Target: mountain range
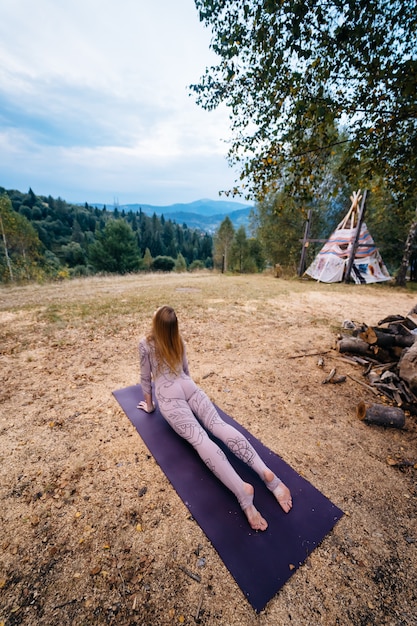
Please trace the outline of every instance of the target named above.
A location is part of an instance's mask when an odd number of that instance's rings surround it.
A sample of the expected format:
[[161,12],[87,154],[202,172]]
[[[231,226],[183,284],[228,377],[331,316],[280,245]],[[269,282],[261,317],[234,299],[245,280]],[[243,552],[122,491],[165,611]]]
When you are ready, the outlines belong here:
[[[247,231],[249,224],[249,216],[253,206],[236,202],[224,201],[218,201],[207,199],[201,199],[190,203],[182,203],[163,206],[159,206],[139,203],[122,205],[117,204],[111,205],[106,205],[107,210],[113,210],[116,208],[120,211],[131,212],[139,212],[140,210],[147,215],[151,216],[155,213],[159,218],[162,214],[165,219],[169,219],[181,225],[185,224],[190,228],[196,228],[211,234],[216,231],[227,215],[236,229],[243,225]],[[99,208],[103,208],[103,204],[93,204]]]

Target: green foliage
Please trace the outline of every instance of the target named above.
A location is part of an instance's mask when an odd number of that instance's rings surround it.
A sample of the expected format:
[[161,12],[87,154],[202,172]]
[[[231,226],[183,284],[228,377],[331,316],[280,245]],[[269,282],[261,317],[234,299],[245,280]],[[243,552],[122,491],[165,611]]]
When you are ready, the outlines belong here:
[[263,247],[261,241],[257,238],[250,238],[248,241],[248,254],[245,260],[244,267],[244,271],[249,272],[260,272],[264,270],[266,264],[266,260]]
[[[383,177],[388,188],[400,198],[415,197],[417,126],[416,104],[417,82],[417,1],[389,2],[385,0],[358,0],[346,2],[331,0],[282,0],[278,3],[267,0],[195,0],[201,19],[213,31],[212,48],[219,57],[218,65],[207,69],[200,83],[191,87],[200,105],[210,110],[223,103],[230,108],[235,139],[229,153],[230,159],[240,165],[244,191],[260,200],[283,175],[290,161],[298,171],[297,180],[307,173],[313,159],[315,172],[320,172],[320,163],[336,143],[346,141],[347,172],[368,177],[377,173]],[[344,128],[346,136],[339,136]]]
[[65,245],[61,247],[61,251],[63,255],[65,261],[68,266],[72,268],[76,266],[85,265],[86,257],[87,257],[86,252],[80,244],[74,241],[69,242],[71,243]]
[[159,255],[153,260],[152,267],[153,271],[159,271],[170,272],[174,269],[175,265],[175,261],[172,257]]
[[150,252],[149,248],[146,248],[144,256],[142,260],[142,264],[143,268],[149,271],[151,268],[153,260],[152,256]]
[[218,267],[225,271],[231,270],[243,273],[249,273],[263,271],[265,264],[262,242],[257,238],[248,239],[246,233],[245,226],[240,226],[236,232],[230,220],[227,216],[220,226],[215,236],[215,252],[214,259]]
[[[105,208],[69,204],[60,198],[38,196],[30,189],[27,194],[14,190],[6,190],[0,187],[0,191],[10,203],[10,215],[14,221],[13,229],[25,235],[26,247],[17,247],[12,260],[8,260],[4,250],[4,238],[0,246],[0,281],[25,278],[41,280],[45,277],[59,277],[90,274],[96,271],[117,271],[126,264],[119,258],[112,259],[106,258],[105,252],[109,253],[109,242],[104,252],[102,239],[107,224],[114,220],[115,213],[127,225],[134,234],[136,247],[134,256],[144,258],[140,269],[149,270],[152,264],[152,259],[159,255],[177,258],[180,253],[187,265],[196,260],[201,260],[209,266],[212,262],[212,237],[161,217],[145,215],[140,209],[138,213],[131,211],[118,210],[113,213]],[[28,247],[29,238],[28,224],[32,228],[31,235],[37,241],[36,256],[33,249]],[[138,268],[137,261],[127,263],[126,267]],[[88,262],[90,252],[95,259],[94,266]],[[123,269],[120,271],[133,271],[130,269]]]
[[196,271],[204,269],[206,267],[204,262],[200,260],[195,260],[190,264],[189,269],[190,272]]
[[75,277],[88,276],[94,274],[93,268],[91,266],[83,265],[85,264],[81,264],[70,268],[69,274],[71,278]]
[[235,233],[233,225],[229,217],[227,216],[220,225],[216,233],[214,240],[214,260],[217,266],[221,268],[225,271],[227,271],[229,267],[229,257]]
[[10,199],[7,195],[3,194],[0,198],[0,269],[1,281],[6,282],[16,280],[30,280],[38,277],[41,273],[38,263],[40,256],[41,243],[35,230],[29,221],[23,214],[15,212],[12,207]]
[[365,219],[373,238],[377,244],[382,257],[392,275],[395,275],[400,266],[403,252],[403,242],[406,241],[409,229],[409,225],[413,220],[415,216],[415,205],[413,201],[409,201],[399,205],[383,185],[381,179],[375,179],[370,187],[369,201],[367,204]]
[[231,266],[235,269],[242,273],[247,265],[248,252],[249,248],[249,243],[246,236],[246,232],[244,226],[241,226],[235,233],[233,241],[231,248]]
[[96,270],[122,274],[139,270],[140,264],[140,254],[135,235],[131,227],[122,218],[109,221],[102,232],[98,234],[97,240],[89,247],[88,254],[89,260]]
[[258,203],[257,207],[258,217],[258,236],[262,243],[267,254],[268,261],[273,264],[278,263],[285,266],[297,264],[300,254],[300,241],[306,216],[300,209],[297,203],[290,197],[283,193],[277,193],[275,194],[269,194],[263,201]]
[[[241,0],[194,0],[201,19],[212,31],[212,48],[219,58],[217,65],[207,68],[199,83],[191,86],[198,104],[209,111],[223,104],[229,108],[233,135],[228,157],[240,171],[240,184],[230,193],[241,193],[260,202],[258,220],[269,257],[291,263],[295,262],[296,213],[287,205],[284,213],[273,208],[274,196],[282,194],[293,197],[300,212],[316,205],[317,199],[327,200],[328,212],[317,212],[320,228],[330,222],[335,205],[333,201],[343,187],[346,200],[354,189],[372,189],[376,178],[386,197],[384,208],[370,198],[367,216],[370,225],[375,217],[375,238],[390,265],[406,267],[405,248],[411,253],[414,213],[417,202],[417,1],[358,0],[343,2],[336,0]],[[286,233],[292,235],[286,243]]]
[[185,259],[181,253],[179,253],[175,262],[175,271],[178,272],[185,272],[187,269],[187,265]]

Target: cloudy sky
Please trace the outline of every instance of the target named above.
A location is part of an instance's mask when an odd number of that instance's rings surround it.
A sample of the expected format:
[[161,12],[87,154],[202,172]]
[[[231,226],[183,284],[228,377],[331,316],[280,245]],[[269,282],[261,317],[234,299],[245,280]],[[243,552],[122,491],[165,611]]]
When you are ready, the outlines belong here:
[[209,48],[210,33],[199,21],[193,0],[2,0],[0,26],[0,186],[25,192],[31,187],[36,194],[60,197],[70,202],[111,203],[116,200],[121,204],[136,202],[163,205],[206,198],[219,199],[218,191],[233,186],[235,175],[226,160],[229,123],[227,110],[207,112],[198,107],[189,92],[188,85],[199,80],[206,67],[216,60]]

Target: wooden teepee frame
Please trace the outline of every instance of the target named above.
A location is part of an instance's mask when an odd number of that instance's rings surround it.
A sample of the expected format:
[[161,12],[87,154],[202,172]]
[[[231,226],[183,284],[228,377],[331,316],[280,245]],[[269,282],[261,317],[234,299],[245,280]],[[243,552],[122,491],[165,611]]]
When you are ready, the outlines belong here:
[[[349,228],[356,228],[355,237],[350,253],[349,261],[347,267],[344,279],[345,284],[350,282],[350,276],[358,245],[361,228],[363,222],[365,210],[366,202],[367,190],[364,191],[363,196],[360,195],[360,189],[358,192],[354,192],[351,197],[352,204],[348,214],[352,213],[351,221],[352,225]],[[354,222],[355,216],[357,217],[356,226]],[[360,207],[359,206],[360,199],[362,201]]]
[[[364,218],[366,204],[367,190],[364,189],[363,196],[360,189],[350,195],[351,205],[349,211],[339,224],[335,230],[344,229],[356,229],[355,236],[350,252],[349,259],[344,278],[345,283],[350,283],[350,276],[356,253],[359,243],[359,239],[361,228]],[[306,222],[304,234],[301,258],[298,271],[298,275],[301,277],[305,270],[305,265],[306,251],[310,243],[326,243],[327,240],[310,238],[310,232],[312,211],[310,209]]]

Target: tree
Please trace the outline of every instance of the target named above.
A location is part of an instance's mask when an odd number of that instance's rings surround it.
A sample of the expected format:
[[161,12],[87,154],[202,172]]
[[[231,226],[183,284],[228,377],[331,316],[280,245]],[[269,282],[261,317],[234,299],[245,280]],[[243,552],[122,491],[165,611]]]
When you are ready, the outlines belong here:
[[85,252],[79,243],[75,241],[72,241],[68,244],[62,246],[61,251],[64,257],[65,262],[67,263],[69,267],[73,267],[81,265],[85,265],[86,257]]
[[410,227],[404,250],[404,253],[401,265],[399,271],[397,275],[397,281],[396,281],[399,286],[406,286],[406,277],[412,251],[412,245],[416,235],[417,231],[417,209],[416,211],[415,218],[412,223]]
[[20,276],[28,280],[37,275],[37,266],[40,259],[41,242],[36,231],[30,222],[23,216],[23,215],[15,214],[16,230],[12,240],[13,246],[13,255],[16,267]]
[[139,269],[141,259],[135,235],[130,226],[123,219],[109,220],[102,232],[98,234],[97,239],[90,247],[88,253],[89,259],[93,266],[99,271],[105,271],[123,274],[134,271]]
[[[191,85],[200,104],[209,110],[224,102],[233,112],[232,128],[239,133],[230,153],[239,159],[241,150],[262,157],[266,170],[264,181],[274,180],[289,150],[293,152],[300,140],[300,147],[318,151],[328,146],[329,132],[334,123],[346,127],[353,154],[370,157],[386,172],[388,155],[388,174],[405,190],[410,191],[409,174],[415,174],[416,163],[417,23],[417,1],[411,0],[405,3],[382,0],[283,0],[276,2],[269,0],[194,0],[202,21],[213,30],[212,48],[220,58],[219,64],[208,69],[198,85]],[[243,176],[257,175],[258,161],[252,171],[250,157]]]
[[1,272],[3,279],[7,276],[10,281],[21,278],[29,279],[37,274],[38,267],[37,265],[40,257],[41,243],[37,233],[27,218],[13,210],[10,200],[7,195],[0,196],[0,232],[1,238],[0,251],[4,253],[5,267],[6,271]]
[[3,247],[6,264],[10,280],[13,281],[13,271],[9,251],[9,242],[8,240],[10,231],[13,227],[13,215],[11,203],[7,196],[3,195],[0,199],[0,227]]
[[239,271],[241,273],[245,272],[250,273],[261,271],[265,265],[265,261],[262,244],[258,238],[247,238],[245,227],[242,224],[235,233],[231,248],[231,252],[230,256],[232,268]]
[[384,0],[250,0],[194,0],[201,19],[213,32],[211,47],[220,58],[217,65],[207,69],[199,84],[192,85],[198,104],[209,110],[224,104],[230,108],[234,138],[229,151],[229,160],[240,167],[242,186],[234,189],[260,201],[273,190],[283,191],[280,183],[292,169],[294,183],[315,184],[307,178],[326,175],[325,160],[337,144],[343,144],[343,161],[339,165],[356,190],[376,175],[380,176],[397,204],[409,215],[409,203],[416,200],[415,182],[417,177],[417,0],[405,2]]
[[258,236],[262,243],[270,263],[274,264],[278,263],[285,266],[296,265],[300,255],[300,237],[303,230],[306,213],[294,198],[282,192],[269,194],[261,201],[257,205]]
[[227,216],[221,223],[216,233],[214,240],[214,254],[217,264],[222,267],[222,271],[228,271],[229,255],[235,233],[233,225],[229,217]]
[[265,257],[263,247],[259,239],[257,238],[250,238],[248,241],[249,246],[248,255],[248,270],[261,272],[265,267]]
[[[171,220],[165,221],[164,219],[162,234],[162,239],[164,247],[165,253],[169,256],[175,258],[177,255],[177,246],[175,240],[175,232],[173,224]],[[163,216],[161,216],[161,226],[162,224],[162,220]]]
[[233,242],[231,250],[231,256],[234,263],[240,273],[244,271],[245,260],[246,260],[248,253],[248,243],[245,228],[242,224],[235,233]]
[[150,252],[149,248],[146,248],[143,258],[142,263],[143,263],[143,267],[147,270],[150,270],[153,260],[152,256]]

